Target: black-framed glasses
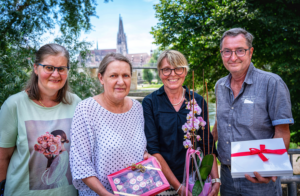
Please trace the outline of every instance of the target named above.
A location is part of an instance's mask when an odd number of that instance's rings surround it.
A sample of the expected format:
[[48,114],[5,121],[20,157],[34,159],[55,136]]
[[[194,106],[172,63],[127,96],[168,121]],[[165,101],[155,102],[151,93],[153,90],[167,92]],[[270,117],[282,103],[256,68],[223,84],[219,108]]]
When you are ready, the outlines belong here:
[[54,69],[57,69],[58,73],[62,75],[64,75],[68,73],[69,68],[65,66],[59,67],[55,67],[51,65],[46,65],[38,64],[38,65],[42,66],[44,71],[46,72],[44,73],[51,74],[56,70]]
[[180,75],[184,72],[184,68],[186,67],[177,67],[173,69],[167,68],[159,69],[161,70],[163,75],[165,76],[169,76],[172,72],[174,69],[175,74]]
[[234,51],[226,49],[222,51],[221,52],[222,57],[229,58],[227,57],[231,57],[232,53],[235,52],[236,56],[241,57],[245,56],[247,50],[250,50],[251,47],[247,48],[249,49],[238,49]]

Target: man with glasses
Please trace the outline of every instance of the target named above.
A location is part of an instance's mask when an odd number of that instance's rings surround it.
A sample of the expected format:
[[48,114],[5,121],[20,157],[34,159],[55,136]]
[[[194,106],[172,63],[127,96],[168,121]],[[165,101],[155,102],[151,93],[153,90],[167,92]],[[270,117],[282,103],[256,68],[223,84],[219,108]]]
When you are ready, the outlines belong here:
[[213,131],[214,138],[219,141],[217,146],[221,167],[221,196],[260,195],[264,196],[269,195],[281,195],[281,190],[280,179],[275,176],[271,177],[263,177],[258,173],[254,171],[255,179],[246,174],[244,178],[231,178],[231,142],[275,138],[283,138],[286,148],[289,149],[290,134],[289,125],[294,123],[291,111],[291,106],[289,90],[284,82],[278,75],[255,68],[251,61],[252,56],[254,49],[252,46],[253,36],[245,30],[240,28],[235,28],[227,31],[223,34],[220,44],[220,51],[223,63],[226,69],[230,72],[227,76],[220,79],[216,84],[215,91],[217,102],[217,119]]

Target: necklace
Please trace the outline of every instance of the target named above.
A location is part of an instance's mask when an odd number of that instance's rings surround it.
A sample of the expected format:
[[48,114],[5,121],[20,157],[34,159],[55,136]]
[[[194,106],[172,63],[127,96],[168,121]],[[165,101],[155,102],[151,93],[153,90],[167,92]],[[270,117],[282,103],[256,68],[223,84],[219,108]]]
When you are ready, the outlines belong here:
[[45,104],[41,104],[43,103],[39,100],[39,102],[43,107],[47,107],[43,105]]
[[181,103],[184,97],[184,88],[183,91],[182,97],[180,101],[181,102],[176,103],[178,104],[174,104],[170,103],[174,106],[176,106]]

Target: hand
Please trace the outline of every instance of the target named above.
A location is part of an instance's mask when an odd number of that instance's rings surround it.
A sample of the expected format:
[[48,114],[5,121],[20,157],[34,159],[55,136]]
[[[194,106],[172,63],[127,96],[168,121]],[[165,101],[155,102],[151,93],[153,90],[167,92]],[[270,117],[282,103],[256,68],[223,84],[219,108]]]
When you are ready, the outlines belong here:
[[43,155],[49,160],[53,159],[53,155],[49,154],[50,155]]
[[[179,191],[178,192],[179,195],[182,196],[180,195],[186,196],[185,191],[186,191],[186,187],[182,185]],[[192,196],[192,194],[189,190],[188,192],[188,196]]]
[[271,179],[274,183],[276,181],[277,177],[278,176],[266,177],[262,177],[258,172],[254,172],[255,178],[248,176],[250,175],[245,174],[245,178],[253,183],[264,183],[266,184],[270,182]]
[[218,196],[220,185],[220,183],[216,182],[215,182],[212,187],[212,189],[208,196]]
[[154,157],[158,164],[160,168],[162,168],[160,163],[156,157],[151,155],[147,152],[144,153],[144,158],[143,156],[144,160],[146,160],[151,157]]

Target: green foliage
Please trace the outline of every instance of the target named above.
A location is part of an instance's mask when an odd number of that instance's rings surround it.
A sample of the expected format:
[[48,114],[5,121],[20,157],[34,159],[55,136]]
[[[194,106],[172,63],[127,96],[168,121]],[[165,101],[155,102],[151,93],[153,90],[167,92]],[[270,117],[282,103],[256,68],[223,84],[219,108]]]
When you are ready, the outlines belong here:
[[151,70],[149,69],[143,69],[143,79],[146,80],[150,85],[151,83],[151,82],[153,79],[153,74]]
[[[159,20],[158,26],[153,27],[151,32],[155,39],[155,43],[159,45],[161,50],[169,47],[178,50],[184,54],[190,63],[190,68],[195,71],[196,89],[201,86],[203,77],[202,70],[205,69],[205,79],[208,83],[209,90],[213,88],[217,80],[227,75],[228,72],[223,65],[220,54],[220,39],[223,33],[227,30],[236,27],[241,27],[252,33],[255,38],[253,44],[254,52],[252,61],[256,67],[267,71],[271,71],[279,75],[285,82],[290,90],[293,116],[296,123],[291,128],[292,132],[300,129],[300,85],[300,45],[300,13],[297,8],[300,7],[300,0],[234,0],[230,1],[224,0],[161,0],[160,3],[155,5],[156,16]],[[186,85],[191,84],[191,71],[186,78]],[[299,134],[292,138],[292,142],[300,142],[300,136]]]
[[[63,37],[55,39],[55,42],[64,46],[69,52],[71,57],[70,62],[70,68],[68,78],[69,82],[72,92],[78,95],[82,99],[94,96],[100,93],[101,86],[98,78],[92,78],[89,69],[85,65],[85,60],[90,52],[89,52],[88,48],[92,47],[90,42],[79,41],[71,36],[63,36]],[[79,62],[76,57],[80,54],[82,60],[84,61]]]
[[297,147],[298,147],[296,143],[290,142],[289,147],[289,149],[297,149]]
[[[90,21],[90,17],[95,15],[96,0],[76,1],[58,1],[54,0],[46,1],[38,1],[32,0],[20,1],[8,0],[6,1],[0,0],[0,90],[0,107],[9,96],[21,91],[29,77],[32,70],[35,51],[40,47],[41,37],[45,33],[51,33],[58,25],[60,30],[61,36],[53,41],[64,46],[69,50],[71,58],[71,68],[69,72],[69,81],[74,93],[78,94],[82,99],[100,93],[100,85],[98,81],[89,77],[89,73],[83,69],[77,69],[79,64],[76,58],[80,51],[87,51],[89,43],[83,41],[79,42],[78,39],[82,31],[89,31],[92,27]],[[109,3],[109,0],[104,1]]]
[[0,107],[3,103],[9,96],[21,91],[24,86],[29,78],[29,75],[31,72],[32,59],[35,51],[33,49],[29,48],[17,44],[15,45],[11,45],[7,46],[7,50],[6,54],[0,53],[0,68],[1,66],[0,73]]
[[194,185],[192,191],[192,195],[195,196],[199,196],[201,194],[203,187],[202,185],[201,187],[201,184],[199,180],[197,180]]
[[212,169],[214,158],[215,157],[211,154],[207,155],[205,155],[202,161],[201,165],[199,169],[201,177],[201,178],[203,181],[206,180]]

